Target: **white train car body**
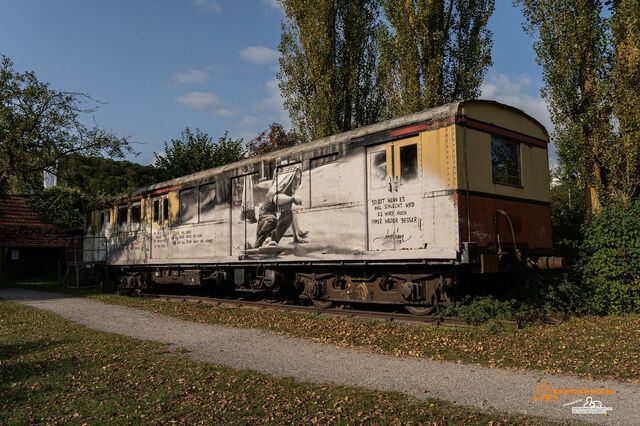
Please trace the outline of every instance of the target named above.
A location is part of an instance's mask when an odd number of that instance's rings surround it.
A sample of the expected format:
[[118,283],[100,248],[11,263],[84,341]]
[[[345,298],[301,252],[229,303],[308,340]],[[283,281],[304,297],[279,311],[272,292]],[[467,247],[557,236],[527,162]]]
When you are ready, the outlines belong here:
[[[543,255],[551,250],[547,132],[541,125],[520,110],[490,101],[469,101],[450,104],[329,137],[290,148],[139,189],[135,193],[118,198],[111,209],[93,212],[85,245],[106,244],[106,251],[87,251],[87,256],[102,256],[109,266],[128,268],[200,268],[210,266],[257,265],[315,265],[456,264],[479,261],[487,269],[508,245]],[[496,211],[506,212],[513,232],[508,232]],[[469,260],[469,246],[481,253],[484,258]]]

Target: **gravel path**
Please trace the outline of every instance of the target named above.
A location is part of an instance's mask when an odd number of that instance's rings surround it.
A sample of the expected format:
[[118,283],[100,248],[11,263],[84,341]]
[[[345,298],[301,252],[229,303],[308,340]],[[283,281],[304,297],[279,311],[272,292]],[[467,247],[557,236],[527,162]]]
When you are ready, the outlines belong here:
[[[194,359],[222,364],[232,367],[251,369],[279,376],[289,376],[312,382],[364,387],[377,390],[396,391],[422,399],[430,397],[468,406],[497,409],[504,412],[537,415],[558,419],[590,421],[603,424],[640,425],[640,386],[612,381],[593,381],[566,376],[551,375],[540,372],[522,372],[455,363],[430,361],[416,358],[400,358],[341,348],[273,334],[253,329],[243,329],[201,324],[176,319],[140,310],[57,294],[17,289],[0,289],[0,298],[51,311],[65,318],[93,329],[129,336],[135,338],[162,342],[187,350]],[[599,388],[614,389],[616,394],[595,397],[606,407],[613,407],[607,415],[573,415],[570,408],[584,405],[584,396],[567,395],[554,402],[533,401],[532,396],[538,382],[544,379],[554,388]],[[562,405],[581,399],[570,407]]]

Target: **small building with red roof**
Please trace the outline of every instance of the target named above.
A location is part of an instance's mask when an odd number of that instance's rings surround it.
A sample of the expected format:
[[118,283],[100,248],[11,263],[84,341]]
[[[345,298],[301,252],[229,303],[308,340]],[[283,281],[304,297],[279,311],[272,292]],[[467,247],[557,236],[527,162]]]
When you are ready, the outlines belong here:
[[43,222],[36,211],[34,211],[26,197],[14,195],[0,196],[0,280],[11,279],[25,279],[48,276],[55,276],[59,273],[64,251],[64,237],[54,226]]

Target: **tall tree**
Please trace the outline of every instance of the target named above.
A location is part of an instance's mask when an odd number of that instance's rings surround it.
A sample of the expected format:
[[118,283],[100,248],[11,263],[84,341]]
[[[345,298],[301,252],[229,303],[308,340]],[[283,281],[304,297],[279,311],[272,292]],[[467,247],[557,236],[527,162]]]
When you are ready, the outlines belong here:
[[378,56],[375,36],[379,25],[377,0],[278,0],[286,16],[279,46],[281,56],[278,77],[285,104],[295,130],[306,141],[377,121],[382,100],[377,79],[377,66]]
[[611,26],[615,53],[613,57],[612,75],[613,87],[612,93],[613,103],[613,114],[617,124],[614,128],[614,144],[618,149],[609,150],[608,161],[611,169],[610,178],[610,185],[615,196],[626,202],[633,196],[637,196],[640,191],[640,115],[637,111],[640,98],[640,3],[636,0],[616,0],[612,2],[612,13]]
[[495,6],[495,0],[381,0],[386,24],[380,30],[381,67],[387,104],[384,115],[391,116],[402,115],[451,101],[478,97],[480,87],[487,69],[491,64],[492,34],[487,25]]
[[265,154],[274,151],[294,146],[300,143],[300,137],[292,131],[286,131],[283,125],[276,123],[272,123],[269,128],[261,132],[254,138],[248,142],[246,148],[248,157],[252,157]]
[[58,160],[73,153],[95,156],[122,157],[132,150],[126,138],[122,138],[109,131],[96,127],[87,127],[81,119],[81,114],[95,111],[96,102],[86,95],[78,93],[58,91],[51,88],[49,84],[39,81],[33,72],[15,72],[12,61],[5,56],[0,55],[0,191],[7,191],[10,183],[17,182],[19,186],[18,190],[42,186],[42,172],[54,168]]
[[537,37],[535,49],[545,77],[545,85],[543,92],[549,103],[556,131],[554,138],[558,149],[561,167],[566,175],[570,175],[586,188],[587,204],[592,210],[600,207],[602,196],[627,203],[640,192],[640,118],[636,112],[637,100],[640,96],[640,8],[637,0],[564,0],[560,1],[542,0],[520,0],[527,20],[526,28]]
[[215,142],[208,134],[196,128],[194,132],[187,127],[182,133],[180,139],[174,139],[164,144],[164,154],[155,154],[154,166],[162,179],[170,179],[231,163],[243,159],[245,155],[241,139],[231,139],[227,132]]

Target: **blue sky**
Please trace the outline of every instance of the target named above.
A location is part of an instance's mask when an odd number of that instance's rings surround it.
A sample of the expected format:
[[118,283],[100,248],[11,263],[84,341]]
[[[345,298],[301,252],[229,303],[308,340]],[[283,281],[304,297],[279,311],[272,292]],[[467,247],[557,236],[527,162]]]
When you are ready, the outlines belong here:
[[[217,138],[227,129],[232,136],[249,139],[274,121],[288,124],[275,78],[277,70],[277,52],[282,14],[273,0],[109,0],[0,0],[0,53],[10,56],[18,70],[34,70],[41,80],[50,82],[55,89],[85,92],[105,103],[94,115],[95,121],[101,126],[131,137],[139,154],[133,161],[148,163],[153,160],[153,153],[162,150],[163,142],[178,136],[185,126],[198,127]],[[509,0],[498,0],[490,26],[494,33],[494,67],[489,71],[482,89],[484,97],[499,100],[521,108],[550,126],[545,105],[539,94],[541,74],[532,49],[531,40],[521,29],[522,16]]]

